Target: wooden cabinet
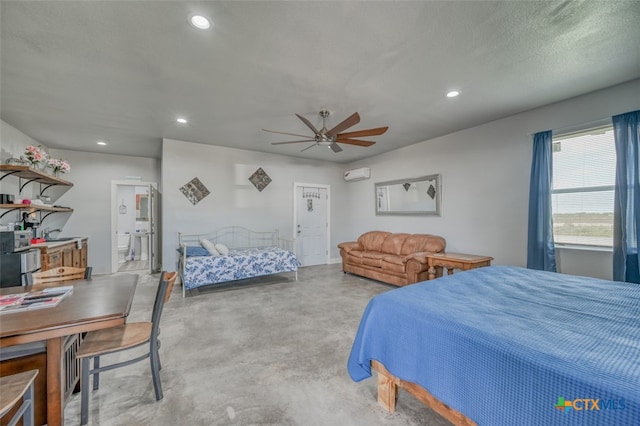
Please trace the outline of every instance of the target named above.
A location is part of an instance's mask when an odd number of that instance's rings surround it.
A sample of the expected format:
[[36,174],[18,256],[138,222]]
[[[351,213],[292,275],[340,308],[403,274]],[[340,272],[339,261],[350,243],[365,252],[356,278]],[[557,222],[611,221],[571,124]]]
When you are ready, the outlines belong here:
[[51,246],[51,244],[33,246],[41,250],[41,270],[44,271],[59,267],[67,266],[87,268],[88,246],[88,239],[82,238],[79,245],[76,239],[67,243]]
[[47,270],[63,266],[62,260],[62,252],[58,250],[54,250],[48,253],[45,248],[45,254],[41,254],[41,270]]
[[74,266],[73,263],[73,258],[74,246],[72,245],[66,245],[61,249],[62,259],[62,266]]

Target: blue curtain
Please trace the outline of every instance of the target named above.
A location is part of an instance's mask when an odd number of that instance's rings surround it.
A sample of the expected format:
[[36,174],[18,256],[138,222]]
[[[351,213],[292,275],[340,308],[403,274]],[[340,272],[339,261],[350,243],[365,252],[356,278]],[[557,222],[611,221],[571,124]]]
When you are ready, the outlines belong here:
[[556,268],[551,199],[552,177],[552,131],[546,131],[534,134],[533,147],[533,154],[530,183],[528,229],[527,268],[555,272]]
[[616,174],[614,204],[613,276],[613,280],[640,283],[640,255],[637,244],[640,240],[640,162],[639,158],[640,122],[640,110],[612,117],[614,129],[616,156]]

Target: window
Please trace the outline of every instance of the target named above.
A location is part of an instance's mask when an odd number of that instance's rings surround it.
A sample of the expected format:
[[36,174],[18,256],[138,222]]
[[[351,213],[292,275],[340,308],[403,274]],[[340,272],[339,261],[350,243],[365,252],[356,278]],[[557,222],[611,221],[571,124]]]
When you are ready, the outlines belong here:
[[612,247],[613,243],[613,220],[615,169],[616,157],[612,125],[575,133],[556,136],[553,140],[553,168],[552,201],[554,239],[556,244],[582,245]]

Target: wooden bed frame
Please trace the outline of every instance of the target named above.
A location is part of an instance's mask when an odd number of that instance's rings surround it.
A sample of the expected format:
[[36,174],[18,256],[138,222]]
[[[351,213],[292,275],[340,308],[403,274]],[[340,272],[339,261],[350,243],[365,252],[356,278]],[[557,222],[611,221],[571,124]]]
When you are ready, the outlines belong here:
[[478,426],[475,422],[465,416],[461,413],[445,404],[436,398],[429,392],[419,385],[414,383],[405,381],[394,376],[381,363],[372,359],[371,366],[378,374],[378,403],[386,410],[391,413],[395,412],[396,401],[398,394],[398,388],[402,388],[448,421],[455,425],[472,426]]

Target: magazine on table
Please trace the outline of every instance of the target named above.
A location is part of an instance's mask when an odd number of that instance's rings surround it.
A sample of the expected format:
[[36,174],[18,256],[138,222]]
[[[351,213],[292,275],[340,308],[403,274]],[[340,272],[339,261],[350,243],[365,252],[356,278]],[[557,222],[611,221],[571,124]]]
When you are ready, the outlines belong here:
[[73,286],[63,286],[59,287],[47,288],[40,290],[34,291],[0,296],[0,314],[16,312],[23,312],[28,310],[32,310],[57,306],[62,299],[73,292]]

